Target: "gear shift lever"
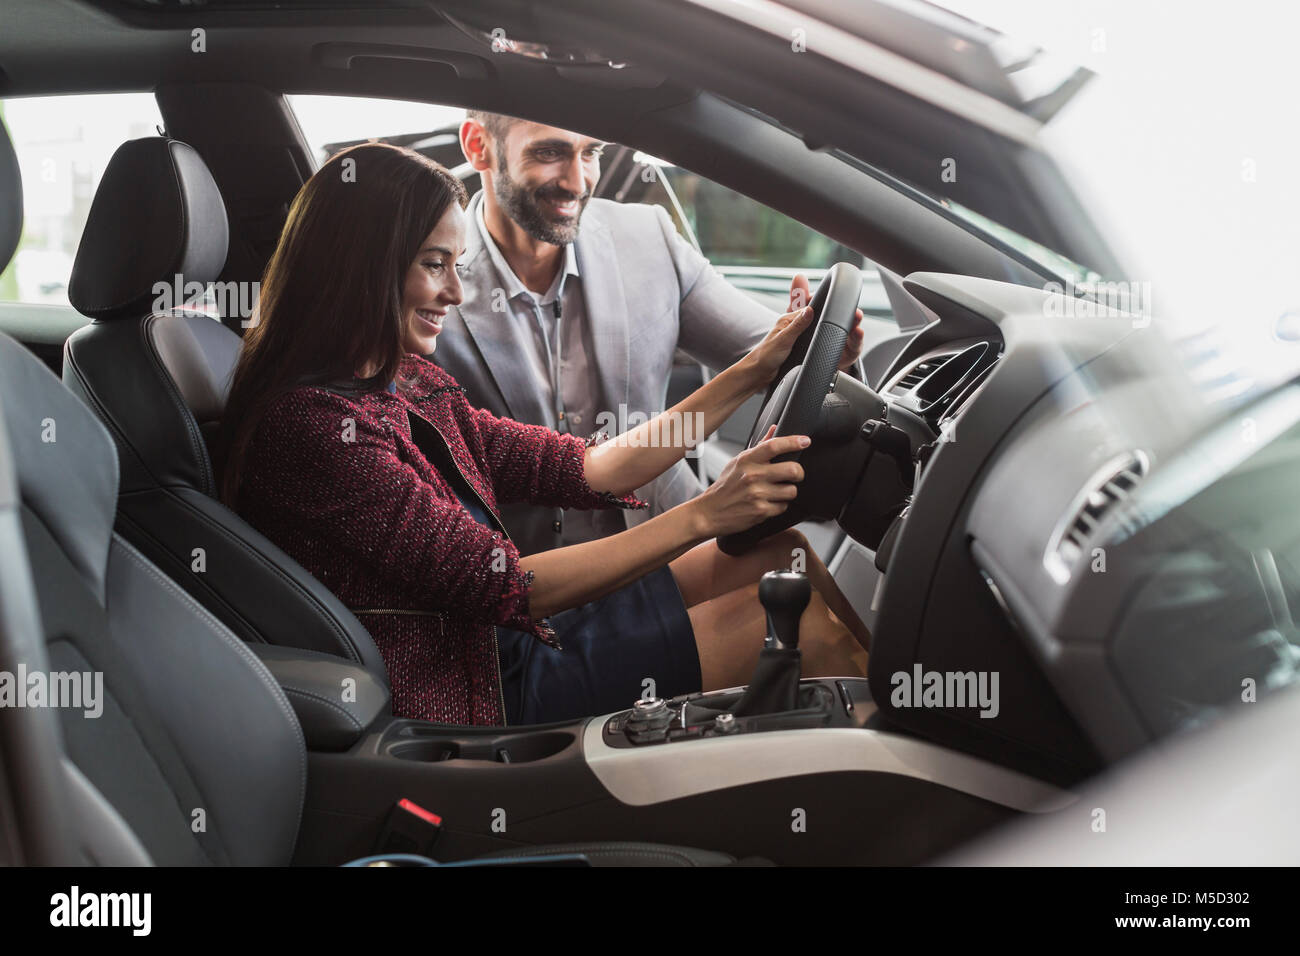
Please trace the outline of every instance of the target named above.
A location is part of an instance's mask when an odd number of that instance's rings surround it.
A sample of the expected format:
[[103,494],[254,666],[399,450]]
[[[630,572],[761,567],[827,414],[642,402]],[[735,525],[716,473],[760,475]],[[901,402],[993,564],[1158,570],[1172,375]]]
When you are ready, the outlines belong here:
[[731,712],[738,717],[798,710],[798,695],[801,672],[801,656],[798,646],[800,617],[810,601],[811,587],[804,573],[789,571],[771,571],[763,575],[759,587],[759,598],[767,613],[768,633],[750,684]]
[[809,603],[811,596],[811,587],[805,574],[790,571],[774,571],[765,573],[760,582],[758,596],[767,613],[767,636],[764,647],[797,649],[799,637],[799,619]]

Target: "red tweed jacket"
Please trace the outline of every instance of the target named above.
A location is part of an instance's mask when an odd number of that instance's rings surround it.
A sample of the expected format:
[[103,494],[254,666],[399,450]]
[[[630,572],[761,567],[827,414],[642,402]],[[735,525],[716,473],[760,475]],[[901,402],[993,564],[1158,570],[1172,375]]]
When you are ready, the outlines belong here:
[[[517,501],[574,508],[645,507],[642,501],[595,492],[584,480],[585,441],[538,426],[523,424],[472,407],[447,372],[410,353],[400,366],[398,394],[298,387],[275,401],[255,431],[245,461],[236,510],[328,587],[361,619],[377,644],[388,670],[395,715],[448,723],[500,724],[505,722],[495,624],[518,628],[554,644],[554,631],[528,613],[531,574],[519,568],[519,552],[506,533],[483,527],[460,503],[451,485],[412,441],[412,422],[444,446],[457,470],[495,518],[499,503]],[[417,384],[404,392],[400,382],[414,378]]]

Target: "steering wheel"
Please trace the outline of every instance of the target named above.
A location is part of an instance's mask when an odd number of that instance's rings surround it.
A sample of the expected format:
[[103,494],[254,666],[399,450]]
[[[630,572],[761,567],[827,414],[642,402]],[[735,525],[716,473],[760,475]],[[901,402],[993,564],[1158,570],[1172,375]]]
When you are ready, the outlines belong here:
[[[861,293],[862,277],[860,270],[849,263],[840,262],[832,267],[820,283],[812,299],[813,321],[798,338],[767,391],[762,409],[749,436],[747,447],[751,448],[761,440],[771,424],[776,423],[776,436],[799,434],[813,436],[822,417],[823,403],[835,380],[846,340],[853,324]],[[763,538],[789,527],[801,520],[804,511],[796,508],[797,498],[783,513],[767,519],[744,531],[718,537],[718,546],[726,555],[742,554]],[[774,461],[800,460],[801,451],[777,457]]]

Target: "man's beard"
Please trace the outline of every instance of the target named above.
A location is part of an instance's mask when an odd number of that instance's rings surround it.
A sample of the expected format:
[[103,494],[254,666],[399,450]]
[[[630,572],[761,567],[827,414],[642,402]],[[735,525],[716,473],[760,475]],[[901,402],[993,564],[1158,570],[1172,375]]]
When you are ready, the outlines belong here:
[[[577,238],[581,216],[591,195],[589,191],[579,195],[552,184],[542,185],[530,191],[509,175],[503,159],[498,165],[497,174],[493,179],[496,198],[501,207],[514,222],[535,240],[559,246],[567,245]],[[546,200],[577,200],[577,213],[558,222],[548,216],[543,205]]]

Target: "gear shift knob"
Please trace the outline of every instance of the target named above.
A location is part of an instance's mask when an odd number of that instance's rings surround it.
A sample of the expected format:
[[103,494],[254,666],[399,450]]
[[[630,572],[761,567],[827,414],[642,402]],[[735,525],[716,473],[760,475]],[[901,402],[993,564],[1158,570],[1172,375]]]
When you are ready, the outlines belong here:
[[799,637],[799,621],[811,598],[811,586],[806,575],[800,572],[786,571],[769,571],[761,578],[759,586],[759,598],[766,611],[768,631],[765,647],[797,649]]
[[773,571],[765,573],[759,582],[759,598],[766,611],[768,633],[751,681],[731,712],[735,718],[781,713],[798,709],[801,656],[798,646],[800,617],[811,599],[811,587],[805,574],[791,571]]

